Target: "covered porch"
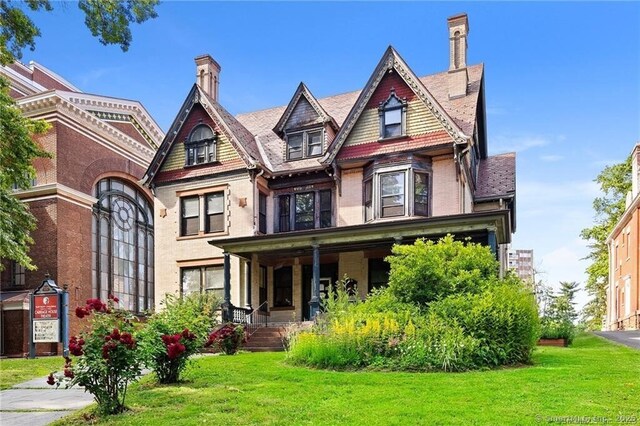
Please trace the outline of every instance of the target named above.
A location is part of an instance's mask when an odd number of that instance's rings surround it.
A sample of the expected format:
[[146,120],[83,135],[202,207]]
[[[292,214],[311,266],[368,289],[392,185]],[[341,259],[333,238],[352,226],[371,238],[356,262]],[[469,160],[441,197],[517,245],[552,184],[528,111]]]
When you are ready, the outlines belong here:
[[[224,258],[224,290],[223,317],[228,321],[238,320],[243,311],[259,310],[267,314],[270,322],[286,322],[312,320],[321,308],[322,297],[337,280],[347,276],[354,281],[355,297],[362,299],[374,288],[386,285],[388,277],[388,265],[383,259],[390,254],[393,244],[411,244],[418,238],[436,239],[450,233],[458,239],[466,239],[489,246],[500,262],[502,274],[504,261],[499,246],[510,242],[511,232],[508,210],[498,210],[430,218],[424,218],[379,222],[352,226],[213,240],[209,243],[222,249]],[[241,276],[240,306],[233,306],[231,299],[231,255],[240,258],[240,270],[234,271]]]

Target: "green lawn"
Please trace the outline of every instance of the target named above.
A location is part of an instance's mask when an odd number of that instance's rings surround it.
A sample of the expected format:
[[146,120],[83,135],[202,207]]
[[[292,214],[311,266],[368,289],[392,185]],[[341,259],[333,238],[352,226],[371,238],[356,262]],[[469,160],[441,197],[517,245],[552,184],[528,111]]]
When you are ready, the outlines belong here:
[[[583,335],[578,337],[571,348],[539,348],[535,354],[535,366],[468,373],[411,373],[322,371],[290,366],[284,363],[284,353],[245,353],[234,356],[207,357],[200,359],[186,374],[184,383],[173,386],[156,386],[148,376],[131,390],[127,405],[132,409],[128,413],[101,420],[99,424],[115,425],[278,424],[284,425],[311,424],[393,424],[402,425],[425,424],[533,424],[552,421],[554,416],[607,416],[613,424],[620,415],[635,417],[640,423],[640,352],[606,342],[595,336]],[[82,424],[81,413],[77,413],[58,424]]]
[[[11,387],[14,385],[34,378],[46,376],[53,371],[60,370],[64,364],[63,358],[58,356],[53,357],[43,357],[32,359],[17,358],[13,359],[0,359],[0,391]],[[46,386],[44,379],[43,386]]]

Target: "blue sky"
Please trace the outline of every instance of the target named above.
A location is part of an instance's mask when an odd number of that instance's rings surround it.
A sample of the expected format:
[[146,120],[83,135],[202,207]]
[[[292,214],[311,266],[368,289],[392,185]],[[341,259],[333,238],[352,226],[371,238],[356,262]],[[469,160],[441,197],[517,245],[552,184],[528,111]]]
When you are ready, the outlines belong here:
[[115,46],[103,47],[89,33],[75,3],[54,3],[55,12],[32,15],[42,32],[34,52],[26,51],[22,61],[36,60],[58,73],[86,92],[140,100],[166,131],[195,79],[194,56],[209,52],[221,65],[220,101],[232,114],[287,104],[300,81],[304,81],[317,98],[362,88],[387,46],[392,43],[418,76],[444,71],[448,68],[447,16],[467,11],[470,25],[468,64],[484,62],[490,155],[517,150],[517,227],[513,247],[534,249],[535,262],[546,282],[555,285],[561,280],[584,281],[586,243],[579,238],[579,231],[593,222],[592,201],[599,191],[593,180],[603,166],[624,160],[640,137],[640,3],[582,2],[557,3],[455,2],[258,3],[166,2],[158,6],[159,18],[133,28],[133,44],[126,54]]

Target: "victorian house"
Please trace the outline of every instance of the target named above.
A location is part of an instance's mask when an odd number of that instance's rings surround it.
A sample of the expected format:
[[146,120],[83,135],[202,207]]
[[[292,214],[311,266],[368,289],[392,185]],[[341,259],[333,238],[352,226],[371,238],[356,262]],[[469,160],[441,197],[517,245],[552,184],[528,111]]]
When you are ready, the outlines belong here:
[[[0,69],[0,75],[9,81],[10,92],[24,116],[47,121],[51,127],[47,133],[37,136],[37,142],[53,156],[49,159],[41,158],[33,160],[37,175],[30,189],[14,191],[14,195],[27,204],[37,220],[37,228],[32,234],[34,241],[29,254],[38,270],[30,271],[17,263],[2,259],[0,317],[0,338],[2,355],[22,356],[27,352],[29,332],[29,293],[39,286],[47,273],[60,287],[67,286],[71,311],[93,297],[107,298],[110,293],[120,298],[121,307],[140,313],[154,306],[153,199],[149,190],[139,183],[165,135],[141,103],[130,100],[86,93],[53,71],[35,62],[26,65],[18,62]],[[37,344],[38,353],[54,353],[60,349],[56,344]],[[75,315],[70,315],[71,334],[76,333],[80,325]]]
[[627,195],[624,213],[608,237],[607,242],[609,253],[609,282],[606,288],[607,308],[604,329],[609,330],[640,329],[640,142],[635,145],[631,156],[632,166],[632,191]]
[[506,248],[515,229],[515,154],[488,156],[483,64],[467,65],[468,18],[465,14],[448,18],[450,54],[449,71],[419,78],[393,47],[387,49],[361,90],[318,99],[304,83],[300,83],[286,106],[232,116],[218,101],[220,66],[208,54],[196,58],[196,80],[145,175],[146,183],[154,196],[156,252],[156,305],[163,295],[213,291],[223,296],[226,316],[237,308],[266,310],[273,321],[305,320],[315,316],[323,293],[338,279],[348,274],[360,297],[387,283],[389,267],[384,260],[394,244],[411,244],[418,238],[435,238],[451,234],[490,246],[504,271],[507,266]]

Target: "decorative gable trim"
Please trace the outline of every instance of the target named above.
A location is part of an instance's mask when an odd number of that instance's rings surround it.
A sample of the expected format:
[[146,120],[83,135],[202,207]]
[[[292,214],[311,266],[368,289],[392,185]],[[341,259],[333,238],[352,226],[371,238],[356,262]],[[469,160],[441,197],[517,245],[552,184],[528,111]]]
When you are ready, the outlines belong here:
[[464,134],[415,74],[392,46],[389,46],[359,96],[327,152],[321,161],[326,164],[334,161],[337,154],[356,124],[386,73],[394,69],[404,81],[414,92],[442,125],[446,131],[456,143],[466,143],[470,137]]
[[218,110],[218,106],[195,84],[192,87],[169,130],[165,138],[159,148],[142,180],[145,184],[149,185],[163,165],[171,151],[177,136],[182,128],[195,104],[200,104],[209,116],[227,138],[242,160],[245,166],[249,169],[255,168],[258,162],[250,156],[239,141],[238,138],[230,128],[229,124],[224,120]]
[[273,130],[276,134],[282,136],[284,131],[285,126],[299,102],[301,97],[304,96],[305,98],[320,117],[324,123],[330,123],[336,131],[339,127],[336,121],[327,113],[303,82],[301,82],[296,90],[291,100],[287,106],[283,114],[275,126]]

